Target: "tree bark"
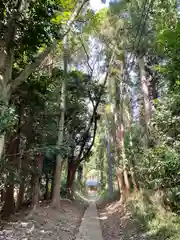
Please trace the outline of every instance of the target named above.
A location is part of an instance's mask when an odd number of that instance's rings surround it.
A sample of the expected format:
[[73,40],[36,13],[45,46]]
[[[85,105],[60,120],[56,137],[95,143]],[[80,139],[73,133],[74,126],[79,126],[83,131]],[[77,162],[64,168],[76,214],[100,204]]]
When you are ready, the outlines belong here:
[[40,182],[40,178],[41,176],[43,163],[44,155],[43,153],[40,153],[37,159],[36,168],[37,166],[37,171],[38,171],[36,175],[34,176],[33,180],[34,180],[33,184],[33,188],[32,201],[33,210],[36,210],[36,208],[39,202],[39,198]]
[[[126,194],[124,195],[128,196],[130,191],[130,185],[127,169],[127,163],[125,151],[124,138],[124,125],[122,124],[120,125],[119,134],[119,141],[121,156],[123,166],[123,170],[121,174],[119,175],[123,175],[120,178],[122,183],[123,180],[123,184],[120,185],[124,188],[120,191],[126,191]],[[124,200],[124,197],[123,198]]]
[[35,176],[34,179],[33,187],[32,192],[32,203],[33,211],[35,211],[37,207],[39,200],[39,188],[40,184],[39,183],[39,176]]
[[3,203],[5,198],[5,194],[3,189],[2,188],[0,192],[1,196],[1,203]]
[[[4,204],[2,210],[2,218],[5,219],[9,218],[13,213],[14,215],[15,209],[14,192],[14,185],[13,181],[14,181],[13,177],[11,177],[12,181],[12,183],[10,183],[6,186],[6,190],[5,195]],[[9,179],[10,181],[10,178]]]
[[109,199],[112,199],[113,195],[113,178],[112,173],[113,167],[112,163],[111,148],[110,138],[109,127],[109,122],[107,118],[106,121],[106,126],[107,136],[106,134],[107,140],[107,154],[108,170],[108,174],[107,172],[108,180],[108,191]]
[[82,180],[83,170],[83,166],[81,165],[78,167],[78,171],[76,172],[78,172],[78,176],[77,177],[78,181],[81,181]]
[[46,178],[46,182],[45,189],[44,200],[48,200],[49,198],[49,181],[50,179],[47,173]]
[[125,186],[123,171],[122,169],[117,167],[116,170],[118,184],[120,193],[120,198],[119,202],[122,204],[124,204],[126,201],[127,194]]
[[16,205],[16,209],[17,211],[20,210],[24,200],[25,186],[25,182],[23,181],[21,181],[19,188],[18,196]]
[[70,160],[69,162],[68,160],[68,170],[66,184],[67,194],[67,198],[72,199],[73,197],[73,185],[75,177],[76,169],[76,167],[73,161],[74,160]]
[[53,185],[52,202],[51,204],[53,208],[59,208],[60,206],[60,194],[61,180],[61,176],[63,164],[62,160],[63,161],[60,155],[61,154],[58,154],[56,160],[56,167],[54,179]]
[[104,171],[105,171],[104,166],[104,146],[105,145],[101,144],[100,149],[100,155],[99,156],[100,160],[99,158],[100,162],[99,168],[100,170],[100,175],[101,183],[101,187],[103,190],[105,186]]
[[50,195],[50,199],[52,199],[54,186],[54,181],[55,177],[54,179],[55,175],[55,172],[56,168],[52,170],[51,181],[51,188]]
[[148,147],[149,145],[149,126],[151,115],[151,105],[149,96],[148,83],[146,76],[145,66],[144,59],[143,57],[139,57],[138,60],[140,74],[141,84],[141,90],[143,95],[144,105],[144,109],[145,131],[145,146]]
[[8,160],[9,165],[13,168],[13,172],[11,169],[9,172],[9,174],[7,178],[7,182],[6,186],[4,204],[2,210],[3,214],[2,215],[3,218],[8,218],[12,214],[15,212],[15,208],[14,191],[14,170],[17,166],[17,155],[19,148],[19,138],[16,137],[18,136],[13,136],[9,139],[6,150],[7,155],[9,162]]
[[0,161],[3,155],[5,142],[5,133],[1,133],[3,134],[0,134]]
[[127,169],[125,168],[123,172],[124,181],[125,185],[126,195],[128,196],[130,192],[130,185],[128,173]]

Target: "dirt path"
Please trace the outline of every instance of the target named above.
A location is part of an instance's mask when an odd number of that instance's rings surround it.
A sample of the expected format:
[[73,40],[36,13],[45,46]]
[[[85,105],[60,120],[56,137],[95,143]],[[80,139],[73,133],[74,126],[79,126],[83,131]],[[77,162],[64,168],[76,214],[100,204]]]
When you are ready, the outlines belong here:
[[47,240],[74,240],[79,228],[84,211],[86,204],[82,203],[73,202],[72,204],[68,202],[62,202],[61,209],[57,210],[52,209],[49,205],[42,206],[37,209],[36,213],[32,214],[28,214],[23,216],[18,216],[16,222],[11,222],[5,225],[5,226],[0,232],[0,240],[42,240],[40,239]]
[[89,206],[84,215],[76,240],[103,240],[102,235],[99,219],[95,202],[91,201],[89,202]]
[[140,226],[138,226],[136,222],[132,219],[130,214],[121,206],[117,203],[114,203],[106,205],[102,204],[98,205],[98,210],[102,231],[103,239],[106,240],[144,240],[146,239],[144,235],[140,230]]

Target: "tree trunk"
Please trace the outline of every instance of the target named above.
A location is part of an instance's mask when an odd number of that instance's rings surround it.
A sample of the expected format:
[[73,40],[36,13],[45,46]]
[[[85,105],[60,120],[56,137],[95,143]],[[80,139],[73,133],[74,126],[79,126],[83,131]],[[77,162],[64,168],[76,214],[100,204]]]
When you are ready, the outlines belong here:
[[133,187],[135,192],[138,192],[139,190],[139,185],[136,179],[136,178],[133,168],[130,172],[132,180]]
[[12,167],[13,171],[11,169],[7,178],[7,182],[6,186],[4,204],[2,209],[3,215],[2,213],[3,218],[8,218],[12,214],[15,212],[15,208],[14,193],[14,173],[15,169],[17,166],[17,155],[19,148],[19,138],[15,136],[12,136],[8,141],[6,151],[8,158],[8,164]]
[[152,92],[152,100],[159,98],[158,97],[158,85],[157,87],[158,83],[158,76],[155,75],[157,75],[155,71],[154,77],[153,75],[152,78],[151,82]]
[[39,202],[39,198],[40,182],[40,178],[41,176],[43,163],[44,155],[43,153],[40,153],[37,159],[36,165],[38,173],[34,176],[33,180],[34,180],[33,184],[33,188],[32,201],[33,210],[36,210],[37,205]]
[[24,199],[25,185],[24,181],[25,181],[24,177],[23,166],[25,164],[26,160],[25,158],[26,154],[25,153],[22,157],[21,151],[22,152],[20,145],[21,133],[21,124],[23,119],[24,113],[24,109],[20,98],[19,97],[18,112],[19,117],[18,126],[18,132],[17,130],[19,141],[19,151],[18,149],[19,154],[18,171],[20,172],[21,180],[19,188],[18,197],[17,196],[16,210],[18,210],[20,209]]
[[139,189],[139,185],[136,177],[135,168],[135,157],[133,145],[132,134],[132,124],[133,108],[132,101],[130,101],[131,103],[130,102],[129,118],[129,142],[131,153],[130,162],[129,160],[130,166],[130,173],[132,181],[133,187],[136,193]]
[[144,59],[143,57],[139,58],[138,59],[139,67],[141,83],[141,90],[143,95],[144,105],[144,109],[145,131],[145,146],[148,147],[149,145],[149,126],[151,114],[151,107],[149,95],[148,85],[148,81],[147,81],[145,68]]
[[33,211],[35,211],[39,202],[39,190],[40,186],[39,181],[39,177],[38,175],[34,177],[34,180],[32,192],[32,203]]
[[100,162],[100,167],[99,165],[100,172],[101,186],[101,187],[103,190],[105,186],[104,171],[105,171],[104,166],[104,146],[105,145],[101,144],[100,149],[100,156],[99,154]]
[[54,186],[54,179],[55,173],[55,169],[52,170],[51,183],[51,188],[50,195],[50,199],[52,199]]
[[25,182],[23,181],[21,181],[19,188],[18,196],[16,205],[16,209],[17,211],[20,210],[24,200],[25,186]]
[[71,161],[68,161],[68,170],[66,184],[67,194],[67,198],[72,199],[73,197],[73,185],[75,177],[76,170],[76,166],[74,165],[73,160],[69,160]]
[[78,174],[78,178],[77,176],[78,181],[81,181],[82,180],[83,170],[83,166],[81,164],[78,168],[78,172],[77,170]]
[[49,198],[49,181],[50,179],[47,173],[46,178],[46,182],[45,189],[44,200],[48,200]]
[[[66,96],[66,88],[68,65],[68,56],[67,35],[64,39],[64,77],[62,83],[61,92],[60,107],[61,115],[59,123],[58,136],[57,147],[60,148],[63,143],[64,133],[64,128],[65,114]],[[57,154],[56,162],[56,166],[55,177],[53,194],[52,199],[52,207],[57,208],[60,206],[60,188],[61,174],[62,170],[63,160],[60,153]]]
[[127,169],[124,169],[123,173],[125,186],[126,191],[126,195],[128,195],[130,192],[130,184],[129,180],[128,173]]
[[126,200],[127,193],[126,191],[124,179],[123,170],[119,168],[116,168],[117,179],[120,193],[120,198],[119,202],[122,204],[124,204]]
[[5,140],[5,134],[1,134],[0,137],[0,160],[2,158],[4,150]]
[[3,189],[1,189],[1,194],[0,192],[1,196],[1,203],[3,203],[5,198],[5,194]]
[[61,176],[63,164],[62,159],[60,155],[61,154],[58,154],[56,160],[56,167],[54,180],[53,185],[52,202],[52,204],[51,202],[53,208],[59,208],[60,206],[60,194],[61,180]]
[[4,204],[2,210],[2,218],[5,219],[9,218],[13,213],[14,215],[15,209],[14,192],[14,185],[13,181],[14,181],[13,177],[11,177],[12,181],[12,183],[9,183],[6,187],[6,191],[5,195]]
[[[123,124],[120,125],[119,134],[119,141],[121,156],[122,161],[123,165],[122,177],[121,177],[123,180],[124,184],[123,188],[125,185],[126,197],[129,194],[130,190],[130,186],[128,174],[127,169],[127,163],[125,151],[124,140],[124,128]],[[122,187],[122,184],[121,185]]]
[[107,172],[108,180],[108,191],[109,199],[112,199],[113,195],[113,178],[112,174],[113,176],[112,171],[113,167],[112,163],[111,148],[110,138],[109,127],[109,122],[107,118],[106,121],[106,125],[107,137],[106,135],[107,139],[107,154],[108,170],[108,174]]
[[121,159],[121,167],[120,169],[117,164],[117,169],[117,171],[116,169],[118,182],[120,189],[120,195],[121,193],[120,202],[124,203],[123,202],[125,201],[130,190],[130,185],[127,171],[128,167],[128,161],[126,157],[124,139],[124,127],[125,129],[124,121],[124,117],[125,100],[124,81],[126,78],[126,71],[124,67],[124,59],[121,64],[121,79],[118,86],[117,82],[116,85],[116,104],[117,126],[118,124],[117,133],[117,140],[119,147]]

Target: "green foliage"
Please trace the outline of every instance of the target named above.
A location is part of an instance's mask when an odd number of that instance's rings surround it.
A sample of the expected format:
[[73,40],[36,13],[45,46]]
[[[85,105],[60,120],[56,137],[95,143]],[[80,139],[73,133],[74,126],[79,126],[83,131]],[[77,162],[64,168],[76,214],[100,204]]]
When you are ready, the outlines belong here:
[[170,85],[170,90],[176,91],[178,93],[180,89],[180,87],[179,80],[180,82],[179,75],[180,71],[179,70],[180,65],[179,64],[180,60],[179,59],[180,39],[180,21],[178,17],[177,22],[177,23],[170,27],[164,29],[160,32],[158,41],[160,48],[163,52],[164,53],[167,60],[167,61],[164,67],[163,65],[163,73],[168,81]]
[[179,216],[169,211],[165,211],[160,204],[160,200],[157,196],[157,193],[156,195],[152,195],[148,192],[143,192],[134,197],[134,196],[129,200],[128,207],[137,226],[140,231],[145,238],[146,239],[162,240],[167,239],[172,240],[176,240],[180,239],[179,234],[180,220]]
[[18,117],[15,111],[15,108],[12,106],[5,108],[5,110],[3,109],[2,108],[4,108],[4,105],[1,109],[0,112],[4,114],[1,114],[0,117],[0,133],[3,133],[9,131],[13,131],[13,129],[15,125],[17,122]]
[[145,184],[148,188],[155,189],[159,189],[170,188],[179,184],[179,168],[180,170],[179,156],[175,150],[165,145],[161,146],[148,150],[144,156],[144,160],[140,166],[140,170],[139,174],[141,177],[140,172],[145,174],[146,178],[142,177],[142,183],[145,187]]

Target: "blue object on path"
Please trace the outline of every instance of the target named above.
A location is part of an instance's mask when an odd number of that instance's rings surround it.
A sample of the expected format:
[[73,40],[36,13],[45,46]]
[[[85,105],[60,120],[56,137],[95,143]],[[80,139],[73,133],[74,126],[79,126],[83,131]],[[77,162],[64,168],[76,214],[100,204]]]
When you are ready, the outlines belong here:
[[87,180],[86,183],[87,186],[90,187],[97,187],[99,185],[98,181],[94,180]]

